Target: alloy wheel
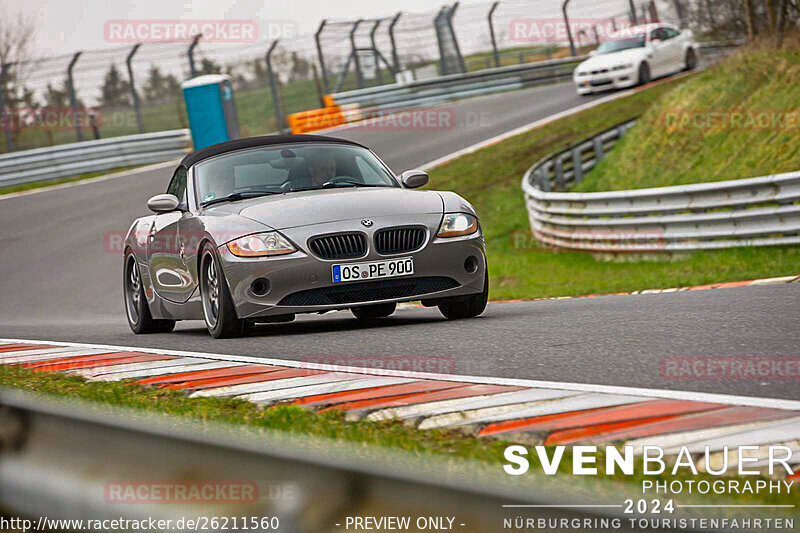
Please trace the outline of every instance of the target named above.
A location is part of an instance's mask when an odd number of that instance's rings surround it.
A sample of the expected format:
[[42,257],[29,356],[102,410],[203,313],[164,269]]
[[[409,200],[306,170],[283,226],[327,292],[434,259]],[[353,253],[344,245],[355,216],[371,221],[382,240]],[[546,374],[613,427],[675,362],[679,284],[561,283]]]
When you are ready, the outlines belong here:
[[125,293],[126,301],[126,308],[129,320],[134,324],[138,322],[139,318],[142,291],[141,290],[141,278],[135,257],[131,255],[128,260],[126,272],[126,289]]
[[212,329],[216,324],[219,317],[220,300],[219,279],[216,268],[215,257],[211,254],[207,254],[204,259],[203,264],[203,273],[202,296],[204,316],[207,323]]

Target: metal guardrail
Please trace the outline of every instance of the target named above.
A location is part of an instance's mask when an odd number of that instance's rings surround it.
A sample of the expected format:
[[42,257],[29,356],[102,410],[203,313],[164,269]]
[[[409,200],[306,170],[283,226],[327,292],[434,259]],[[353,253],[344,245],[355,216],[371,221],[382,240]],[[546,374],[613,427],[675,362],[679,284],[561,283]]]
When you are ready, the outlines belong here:
[[368,109],[378,111],[400,108],[430,105],[453,100],[558,81],[571,79],[573,68],[578,62],[585,60],[588,56],[575,57],[493,68],[462,74],[455,74],[417,81],[407,84],[394,84],[333,94],[329,99],[330,103],[338,105],[359,104],[363,113]]
[[293,133],[306,133],[334,126],[390,114],[410,108],[435,105],[464,98],[523,88],[529,86],[570,79],[575,65],[585,57],[578,57],[488,69],[464,74],[455,74],[417,81],[407,84],[394,84],[333,94],[325,97],[325,108],[296,113],[287,117]]
[[670,252],[752,246],[800,244],[800,172],[796,172],[745,179],[656,188],[590,193],[561,192],[578,183],[637,121],[633,120],[620,124],[566,150],[549,156],[536,163],[525,173],[522,182],[531,227],[535,237],[544,244],[555,247],[604,253],[629,252]]
[[191,143],[191,136],[188,129],[182,129],[66,144],[0,155],[0,187],[38,181],[49,180],[123,167],[166,161],[182,157],[187,151]]
[[[362,114],[368,116],[370,112],[378,112],[400,108],[432,105],[457,99],[572,79],[572,73],[576,64],[589,58],[589,56],[573,57],[492,68],[461,74],[455,74],[417,81],[405,85],[393,84],[332,94],[327,97],[327,105],[358,105]],[[705,63],[712,63],[733,50],[742,43],[707,42],[699,44]]]
[[[599,477],[579,480],[531,473],[521,476],[506,476],[500,465],[407,453],[331,440],[274,431],[210,425],[186,419],[71,402],[9,390],[0,390],[0,508],[28,518],[87,520],[123,519],[127,520],[216,518],[219,525],[224,519],[277,518],[280,524],[276,531],[303,532],[343,530],[347,516],[456,517],[453,529],[469,532],[501,531],[507,522],[530,517],[556,519],[620,519],[620,531],[629,531],[630,514],[603,505],[641,497],[638,484],[613,482]],[[135,497],[141,498],[139,488],[157,487],[162,496],[178,493],[176,487],[197,484],[254,486],[252,498],[233,501],[213,497],[193,506],[181,501],[115,500],[133,487]],[[556,508],[564,502],[582,504],[580,509]],[[503,505],[533,505],[537,508],[507,508]],[[635,518],[658,518],[647,514]]]

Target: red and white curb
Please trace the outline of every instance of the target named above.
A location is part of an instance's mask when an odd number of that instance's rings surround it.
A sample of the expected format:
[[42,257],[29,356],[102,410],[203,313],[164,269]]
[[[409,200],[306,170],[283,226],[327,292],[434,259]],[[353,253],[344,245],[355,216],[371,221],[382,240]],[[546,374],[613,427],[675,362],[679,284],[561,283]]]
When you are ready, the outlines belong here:
[[[725,446],[759,446],[782,445],[793,448],[796,471],[800,473],[800,401],[703,393],[472,376],[462,376],[351,367],[314,363],[194,352],[28,340],[0,339],[0,365],[16,365],[37,372],[62,372],[95,381],[128,381],[133,384],[181,391],[192,397],[234,397],[265,406],[294,405],[319,411],[344,410],[349,420],[375,420],[400,419],[421,429],[457,428],[482,437],[494,436],[525,444],[628,444],[638,451],[649,444],[677,453],[681,446],[703,451],[707,445],[713,454],[722,455]],[[737,458],[733,455],[729,459],[735,467]]]

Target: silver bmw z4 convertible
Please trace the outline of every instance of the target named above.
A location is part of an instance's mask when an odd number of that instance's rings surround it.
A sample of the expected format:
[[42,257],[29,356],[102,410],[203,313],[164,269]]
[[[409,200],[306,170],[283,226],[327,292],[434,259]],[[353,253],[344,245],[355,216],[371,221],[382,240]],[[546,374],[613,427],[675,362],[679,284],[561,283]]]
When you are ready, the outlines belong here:
[[378,319],[392,314],[398,302],[420,300],[424,306],[437,306],[447,319],[475,317],[485,310],[488,293],[488,276],[484,239],[475,209],[456,193],[414,189],[426,184],[429,176],[421,171],[407,171],[398,177],[368,148],[348,140],[309,135],[253,137],[227,142],[190,153],[179,163],[165,193],[149,199],[148,208],[155,214],[134,220],[125,240],[123,289],[128,322],[134,333],[169,332],[178,320],[203,320],[214,338],[241,336],[257,323],[292,321],[296,314],[348,309],[360,320]]

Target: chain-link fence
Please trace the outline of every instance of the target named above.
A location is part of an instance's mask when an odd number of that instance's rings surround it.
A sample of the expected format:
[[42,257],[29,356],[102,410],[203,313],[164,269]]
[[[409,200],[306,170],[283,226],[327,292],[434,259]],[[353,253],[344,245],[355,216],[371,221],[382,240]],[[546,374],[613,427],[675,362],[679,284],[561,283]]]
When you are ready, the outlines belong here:
[[638,3],[626,0],[503,0],[496,2],[445,5],[425,13],[400,12],[380,18],[323,21],[314,34],[264,38],[238,43],[205,42],[202,37],[189,41],[131,43],[93,51],[39,59],[3,66],[0,78],[3,137],[0,152],[49,146],[81,140],[184,128],[188,125],[180,87],[182,81],[202,74],[223,73],[232,77],[242,136],[268,134],[284,127],[287,114],[323,106],[326,94],[406,80],[543,60],[581,53],[601,40],[607,28],[655,20],[679,21],[679,0]]

